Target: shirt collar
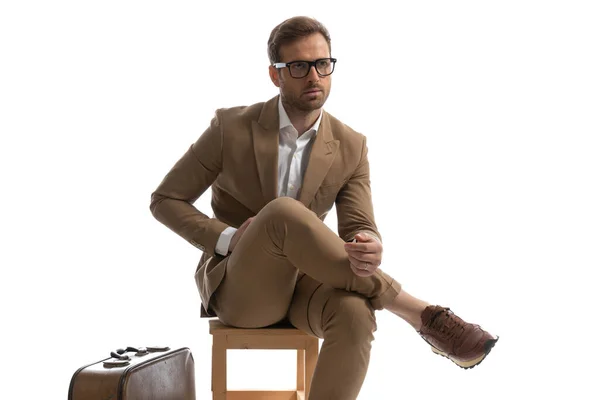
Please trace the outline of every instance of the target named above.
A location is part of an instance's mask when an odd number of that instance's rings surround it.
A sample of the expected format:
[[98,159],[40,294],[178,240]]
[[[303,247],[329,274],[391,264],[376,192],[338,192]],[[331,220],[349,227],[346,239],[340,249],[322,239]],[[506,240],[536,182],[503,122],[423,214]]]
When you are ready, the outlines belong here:
[[[282,103],[281,96],[279,96],[278,104],[279,112],[279,128],[280,132],[285,128],[289,126],[293,128],[295,132],[296,131],[291,122],[287,113],[284,108]],[[316,121],[307,132],[310,132],[310,136],[314,133],[315,136],[318,131],[322,117],[323,112],[321,108],[320,115]],[[300,133],[296,133],[299,135],[300,137]]]

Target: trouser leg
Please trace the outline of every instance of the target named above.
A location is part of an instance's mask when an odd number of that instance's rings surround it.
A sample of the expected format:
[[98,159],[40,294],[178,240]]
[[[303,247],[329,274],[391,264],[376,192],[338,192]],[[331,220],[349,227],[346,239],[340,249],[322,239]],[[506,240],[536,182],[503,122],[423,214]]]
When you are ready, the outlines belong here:
[[380,309],[400,292],[400,285],[381,270],[368,277],[359,277],[351,271],[348,256],[343,247],[344,242],[313,213],[299,202],[290,198],[282,197],[272,201],[260,211],[242,236],[232,254],[228,257],[225,277],[214,296],[213,308],[223,322],[239,327],[258,327],[273,324],[285,318],[293,295],[299,272],[337,289],[358,293],[367,298],[373,308]]
[[298,283],[290,306],[288,318],[293,325],[306,332],[324,339],[311,384],[309,399],[314,400],[334,399],[339,400],[353,400],[357,398],[366,375],[370,359],[371,343],[374,338],[373,333],[376,329],[374,310],[369,301],[363,295],[334,288],[316,281],[305,275]]

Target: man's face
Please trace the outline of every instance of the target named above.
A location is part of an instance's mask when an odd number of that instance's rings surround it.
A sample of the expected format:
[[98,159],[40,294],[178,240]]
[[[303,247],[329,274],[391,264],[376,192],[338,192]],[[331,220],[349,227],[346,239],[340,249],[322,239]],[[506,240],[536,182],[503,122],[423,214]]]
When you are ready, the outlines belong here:
[[[303,78],[293,78],[288,68],[276,69],[272,65],[270,68],[270,76],[274,84],[279,87],[283,103],[294,111],[307,112],[320,109],[323,106],[329,95],[331,86],[331,75],[325,76],[320,76],[316,71],[314,67],[311,67],[307,76]],[[329,58],[330,54],[328,45],[324,37],[321,34],[317,33],[312,35],[298,40],[280,48],[280,62],[303,61],[313,61],[324,58]]]

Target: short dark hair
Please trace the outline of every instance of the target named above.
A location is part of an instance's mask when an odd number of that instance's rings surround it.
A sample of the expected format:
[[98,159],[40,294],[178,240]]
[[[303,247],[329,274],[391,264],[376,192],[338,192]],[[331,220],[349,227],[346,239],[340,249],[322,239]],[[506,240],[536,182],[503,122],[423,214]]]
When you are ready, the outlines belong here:
[[328,45],[331,54],[331,39],[328,31],[323,24],[313,18],[302,16],[296,16],[288,19],[279,24],[272,30],[268,42],[268,54],[270,63],[273,64],[281,61],[279,51],[282,45],[288,44],[300,39],[319,32],[325,39]]

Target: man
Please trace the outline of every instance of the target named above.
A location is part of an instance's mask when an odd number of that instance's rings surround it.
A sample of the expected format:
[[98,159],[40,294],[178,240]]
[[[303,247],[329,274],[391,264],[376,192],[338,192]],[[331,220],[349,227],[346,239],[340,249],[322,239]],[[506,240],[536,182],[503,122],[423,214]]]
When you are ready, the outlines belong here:
[[[269,75],[280,94],[265,103],[218,110],[209,127],[173,167],[153,194],[150,209],[157,219],[204,252],[195,275],[203,306],[202,316],[216,316],[226,324],[239,327],[263,327],[285,320],[307,333],[324,339],[309,394],[310,399],[356,399],[367,371],[375,323],[374,310],[387,309],[410,323],[438,354],[444,355],[463,368],[473,367],[482,361],[498,339],[474,325],[466,323],[447,308],[433,306],[406,293],[396,281],[380,269],[383,247],[374,217],[370,188],[366,138],[322,110],[330,91],[336,59],[331,57],[330,35],[323,25],[311,18],[294,17],[274,28],[268,41]],[[213,219],[198,211],[193,204],[209,186],[212,190]],[[338,236],[322,222],[334,204],[338,215]]]

